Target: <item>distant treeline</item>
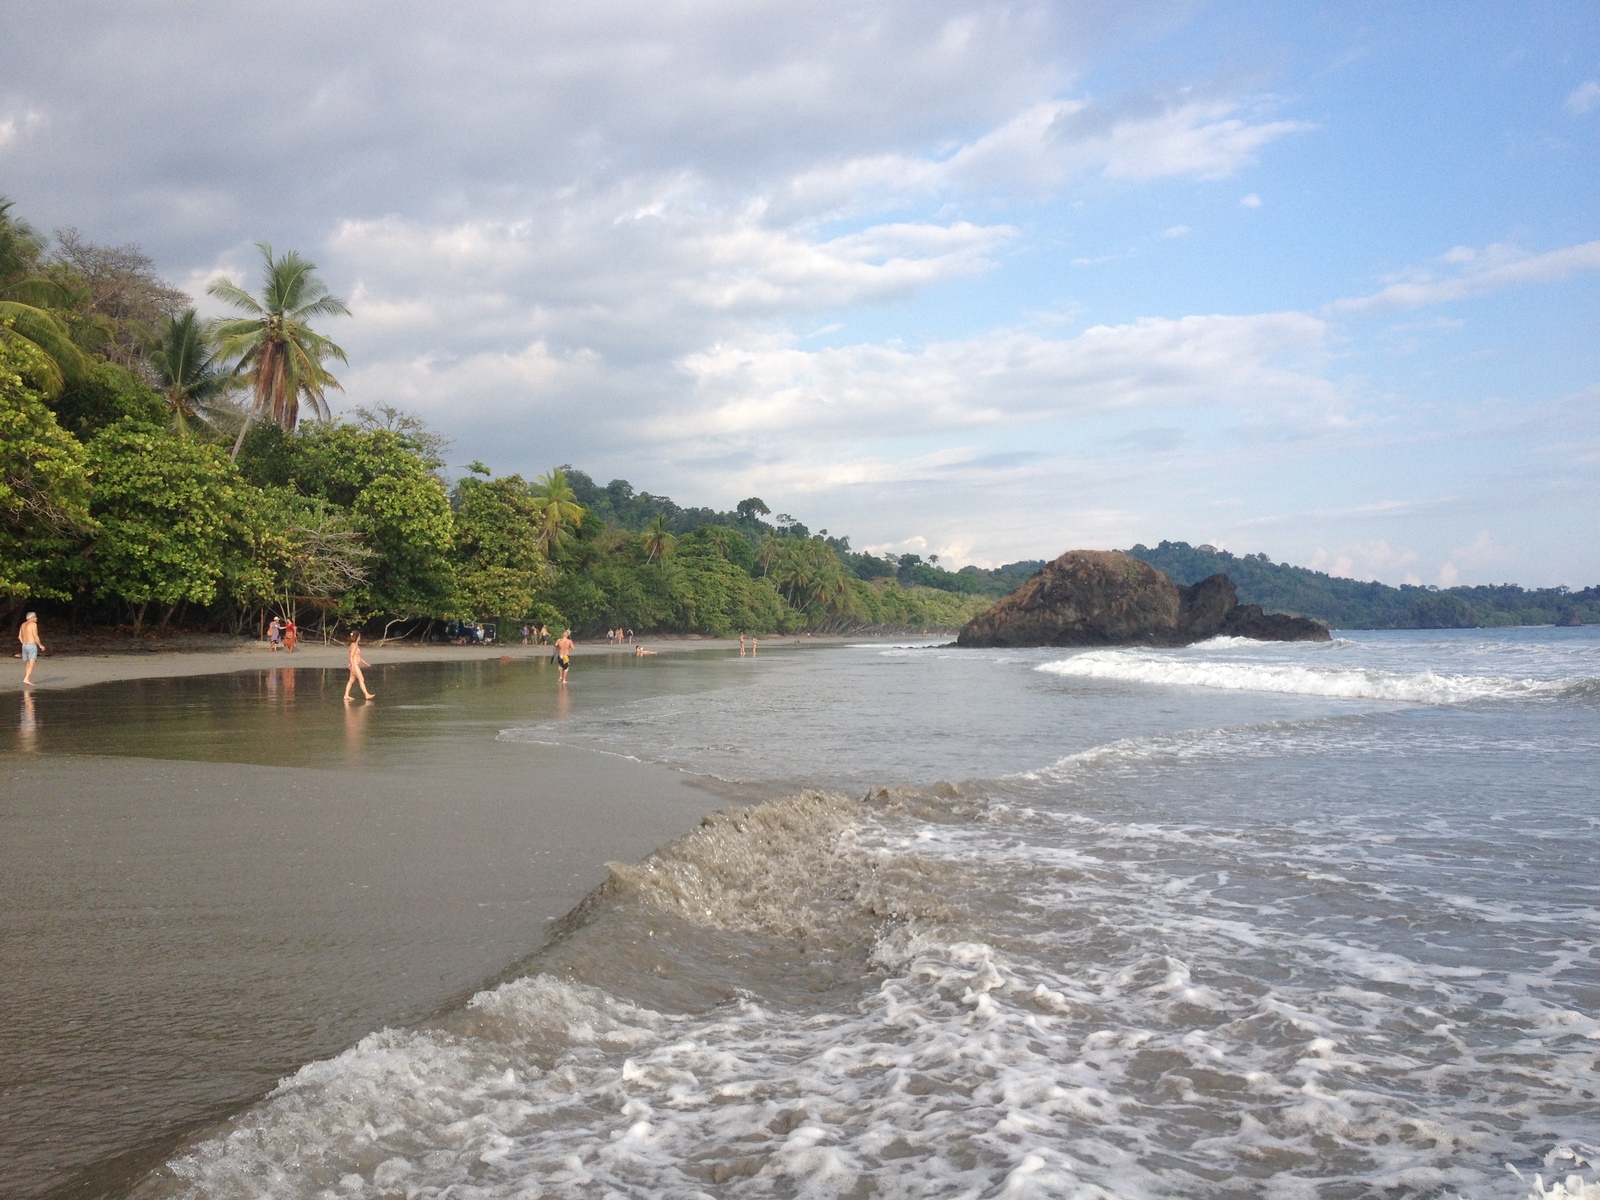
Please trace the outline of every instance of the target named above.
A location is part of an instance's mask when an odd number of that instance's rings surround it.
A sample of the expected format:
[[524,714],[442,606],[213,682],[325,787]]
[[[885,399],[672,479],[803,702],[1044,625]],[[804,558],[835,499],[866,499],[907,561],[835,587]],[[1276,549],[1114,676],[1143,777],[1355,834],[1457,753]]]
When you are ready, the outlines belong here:
[[1377,582],[1361,582],[1270,560],[1266,554],[1235,555],[1206,545],[1195,547],[1183,542],[1163,541],[1153,548],[1138,544],[1126,552],[1164,572],[1177,583],[1189,584],[1216,573],[1227,574],[1237,587],[1240,601],[1274,611],[1312,617],[1336,628],[1369,629],[1472,628],[1524,625],[1575,625],[1600,623],[1600,586],[1574,591],[1561,587],[1530,590],[1511,584],[1440,588],[1410,585],[1395,587]]
[[[812,539],[810,528],[784,512],[767,521],[771,510],[756,497],[742,502],[733,511],[719,511],[705,507],[682,507],[666,496],[636,491],[628,480],[616,479],[601,487],[588,474],[569,465],[562,468],[580,504],[607,523],[621,529],[642,533],[658,523],[676,536],[685,536],[711,525],[735,529],[756,542],[773,533],[786,538]],[[821,529],[814,535],[829,547],[857,580],[895,580],[905,587],[925,587],[965,595],[997,598],[1009,593],[1045,565],[1045,560],[1024,560],[989,569],[968,566],[953,572],[938,565],[938,554],[926,560],[914,553],[880,556],[851,550],[849,536],[832,536],[827,529]]]

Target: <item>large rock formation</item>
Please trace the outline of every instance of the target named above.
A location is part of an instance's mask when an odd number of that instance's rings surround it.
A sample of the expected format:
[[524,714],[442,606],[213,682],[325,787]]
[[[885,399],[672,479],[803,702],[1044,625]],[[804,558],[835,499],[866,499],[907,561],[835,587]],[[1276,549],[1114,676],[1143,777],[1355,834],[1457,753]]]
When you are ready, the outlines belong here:
[[1330,633],[1323,625],[1305,618],[1263,613],[1258,605],[1238,606],[1235,587],[1225,574],[1214,575],[1191,586],[1176,586],[1165,574],[1129,555],[1113,551],[1068,551],[963,628],[956,643],[961,646],[1072,646],[1137,644],[1164,646],[1184,645],[1221,635],[1284,641],[1327,641]]

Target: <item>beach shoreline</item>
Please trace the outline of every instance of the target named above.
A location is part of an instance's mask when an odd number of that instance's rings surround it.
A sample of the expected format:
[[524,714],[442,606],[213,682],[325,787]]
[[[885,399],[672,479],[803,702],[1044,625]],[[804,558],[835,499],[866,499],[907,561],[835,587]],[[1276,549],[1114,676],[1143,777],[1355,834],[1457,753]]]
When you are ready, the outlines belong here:
[[[497,739],[495,730],[550,719],[562,709],[546,663],[503,664],[483,647],[428,647],[423,656],[392,647],[371,656],[390,670],[379,704],[340,704],[343,652],[318,646],[290,655],[260,650],[56,658],[79,670],[18,696],[19,670],[2,698],[23,730],[11,751],[0,750],[0,913],[0,977],[10,980],[0,1056],[0,1195],[24,1197],[120,1195],[202,1132],[219,1128],[305,1064],[334,1056],[380,1028],[404,1028],[461,1002],[545,943],[551,926],[607,878],[608,861],[637,862],[729,801],[692,776],[631,757]],[[605,648],[590,646],[591,697],[617,694],[622,675],[600,669]],[[530,647],[515,658],[535,660],[549,649]]]
[[[222,648],[148,648],[125,644],[114,647],[52,650],[49,632],[45,632],[46,653],[41,655],[31,691],[59,690],[124,680],[185,677],[277,668],[344,668],[347,656],[343,643],[303,643],[293,652],[273,651],[266,642],[228,639]],[[553,647],[515,643],[464,646],[414,643],[366,644],[363,651],[373,666],[420,662],[457,662],[537,659],[551,656]],[[739,649],[739,641],[687,635],[662,635],[636,640],[648,649],[663,654]],[[762,651],[782,647],[834,645],[920,635],[786,635],[760,639]],[[575,657],[633,655],[632,644],[620,647],[598,642],[580,642],[575,648]],[[13,654],[14,670],[0,673],[0,693],[22,691],[20,656]]]

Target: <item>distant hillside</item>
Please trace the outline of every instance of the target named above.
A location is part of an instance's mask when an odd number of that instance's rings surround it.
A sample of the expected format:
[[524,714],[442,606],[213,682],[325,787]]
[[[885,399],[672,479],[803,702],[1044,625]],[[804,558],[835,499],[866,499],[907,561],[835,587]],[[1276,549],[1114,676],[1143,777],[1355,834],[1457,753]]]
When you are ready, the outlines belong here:
[[[655,519],[664,518],[671,533],[683,537],[707,526],[720,525],[736,530],[755,546],[767,535],[804,539],[813,536],[806,525],[788,514],[777,514],[770,522],[763,519],[771,510],[756,496],[725,512],[705,507],[683,507],[667,496],[638,491],[626,480],[616,479],[602,487],[588,474],[569,465],[562,467],[579,502],[606,523],[635,532],[643,531]],[[851,550],[849,536],[833,536],[825,528],[817,532],[851,573],[863,580],[896,579],[906,587],[922,586],[963,595],[1005,596],[1045,565],[1044,560],[1025,560],[990,569],[968,566],[953,572],[937,564],[937,555],[926,561],[915,553],[880,556]]]
[[1573,592],[1564,587],[1530,590],[1511,584],[1442,589],[1405,585],[1398,588],[1376,582],[1359,582],[1284,563],[1274,564],[1264,553],[1239,556],[1208,546],[1193,547],[1183,542],[1162,541],[1156,548],[1136,545],[1126,552],[1164,572],[1177,583],[1189,584],[1216,573],[1226,573],[1237,587],[1240,602],[1260,605],[1262,609],[1311,617],[1338,629],[1463,628],[1523,625],[1575,625],[1600,623],[1600,586]]

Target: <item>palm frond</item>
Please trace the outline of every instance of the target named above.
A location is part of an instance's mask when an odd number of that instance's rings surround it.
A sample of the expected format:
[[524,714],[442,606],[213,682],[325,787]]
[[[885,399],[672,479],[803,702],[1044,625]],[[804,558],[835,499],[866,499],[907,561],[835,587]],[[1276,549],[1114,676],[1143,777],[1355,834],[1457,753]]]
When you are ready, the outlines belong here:
[[49,394],[58,395],[63,385],[79,382],[87,376],[91,361],[72,340],[71,332],[57,317],[41,308],[15,301],[0,300],[0,318],[9,328],[11,335],[20,337],[36,346],[53,361],[60,381],[51,380]]
[[250,312],[261,314],[266,311],[251,294],[229,279],[219,277],[211,281],[207,286],[207,294]]

